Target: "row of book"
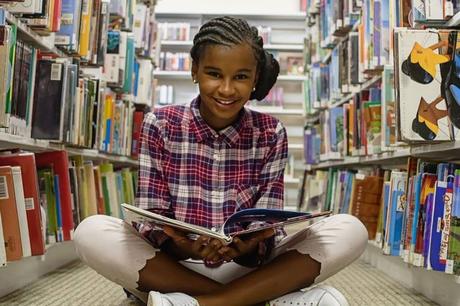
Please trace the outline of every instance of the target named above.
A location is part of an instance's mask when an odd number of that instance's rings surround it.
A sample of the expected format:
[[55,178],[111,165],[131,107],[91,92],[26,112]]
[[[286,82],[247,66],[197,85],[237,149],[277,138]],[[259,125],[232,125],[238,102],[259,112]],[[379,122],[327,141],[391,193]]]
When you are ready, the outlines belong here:
[[404,261],[414,266],[452,274],[460,275],[460,171],[457,165],[446,163],[436,163],[410,158],[406,167],[397,170],[363,169],[359,171],[332,169],[305,174],[299,206],[301,211],[314,211],[331,210],[337,213],[349,213],[359,218],[367,228],[371,240],[382,248],[384,254],[401,257]]
[[107,32],[108,28],[128,31],[133,33],[140,53],[144,55],[153,57],[155,52],[156,30],[156,23],[153,8],[141,3],[131,0],[27,0],[25,1],[7,1],[6,9],[17,16],[34,30],[50,35],[47,39],[60,48],[72,55],[76,55],[86,62],[93,65],[103,65],[107,44]]
[[161,52],[160,55],[158,65],[158,69],[165,71],[190,71],[191,67],[191,59],[189,53],[181,52],[174,53],[172,52]]
[[394,150],[403,145],[396,140],[396,129],[397,125],[395,113],[395,104],[392,66],[385,66],[383,73],[383,78],[381,82],[377,82],[372,86],[353,95],[343,104],[323,110],[319,113],[318,120],[308,123],[305,127],[304,141],[305,159],[308,164],[312,164],[331,159],[340,159],[350,156],[356,156],[371,155]]
[[[325,71],[326,77],[319,78],[321,102],[313,102],[313,109],[327,108],[319,114],[319,120],[308,125],[305,140],[307,149],[306,158],[310,164],[318,160],[318,156],[330,154],[336,158],[357,155],[368,155],[390,150],[404,142],[408,143],[421,142],[458,140],[460,124],[460,100],[457,93],[460,87],[460,79],[456,78],[458,67],[457,63],[460,59],[458,50],[459,40],[458,30],[421,30],[396,28],[394,35],[395,46],[394,55],[394,65],[385,65],[380,73],[380,79],[366,88],[361,87],[350,94],[342,96],[342,104],[331,99],[332,75],[331,71]],[[318,93],[314,78],[312,78],[315,88],[307,87],[307,104]],[[313,139],[320,136],[320,141]]]
[[127,168],[114,170],[114,166],[109,163],[103,163],[96,165],[91,161],[85,160],[80,156],[74,156],[69,159],[66,151],[53,151],[36,153],[17,151],[4,151],[0,156],[0,267],[8,262],[18,260],[24,257],[42,255],[46,252],[46,245],[64,241],[72,240],[74,228],[86,217],[97,214],[104,214],[120,218],[122,213],[120,203],[134,203],[137,180],[137,172]]
[[170,23],[172,22],[158,22],[158,36],[160,40],[181,41],[188,41],[191,39],[190,28],[191,28],[190,23],[176,22]]
[[[305,1],[304,7],[308,14],[313,31],[317,32],[316,37],[318,41],[317,48],[334,48],[340,38],[355,26],[363,43],[360,47],[360,62],[364,69],[372,69],[376,66],[393,63],[391,57],[393,45],[389,38],[395,27],[424,27],[432,25],[442,25],[460,10],[460,4],[457,0],[451,1],[429,0],[417,1],[361,0],[342,0],[336,1],[324,0]],[[359,24],[355,24],[359,16],[361,15]]]
[[[5,132],[29,138],[51,140],[81,147],[90,148],[121,155],[136,155],[136,149],[132,144],[133,136],[139,133],[132,128],[143,118],[143,112],[149,109],[154,97],[153,65],[149,60],[137,58],[130,69],[118,69],[116,75],[124,70],[123,83],[118,84],[127,90],[122,95],[107,87],[106,75],[110,70],[103,71],[102,67],[82,67],[80,62],[66,58],[60,58],[42,53],[27,43],[15,40],[16,26],[0,26],[0,32],[4,33],[4,45],[0,47],[0,69],[4,69],[3,78],[0,82],[0,123]],[[127,60],[114,57],[118,62]],[[130,93],[131,98],[128,99],[126,93]],[[10,75],[7,69],[12,69]]]

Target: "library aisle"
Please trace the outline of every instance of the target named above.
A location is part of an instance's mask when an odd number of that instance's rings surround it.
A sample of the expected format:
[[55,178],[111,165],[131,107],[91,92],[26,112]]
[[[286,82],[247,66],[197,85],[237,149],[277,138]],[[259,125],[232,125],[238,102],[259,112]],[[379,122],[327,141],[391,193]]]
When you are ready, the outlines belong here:
[[[84,305],[136,306],[141,305],[135,299],[127,298],[121,287],[105,279],[89,268],[77,262],[68,266],[58,269],[34,283],[26,287],[0,299],[0,305],[25,305],[56,306],[67,305],[71,306]],[[324,283],[335,287],[343,293],[351,305],[374,306],[385,305],[389,306],[402,305],[437,305],[422,295],[405,287],[362,260],[359,260],[346,269],[330,278]]]
[[[221,224],[219,209],[229,214],[246,207],[280,205],[284,195],[284,216],[301,213],[348,214],[326,220],[348,219],[363,235],[337,236],[349,232],[335,225],[334,237],[348,246],[341,251],[329,240],[333,235],[316,232],[335,250],[321,257],[354,253],[351,242],[365,242],[366,236],[356,217],[368,231],[366,250],[356,262],[324,282],[342,292],[351,306],[408,305],[460,306],[460,0],[77,0],[0,0],[0,305],[138,305],[138,301],[127,297],[123,290],[80,262],[75,249],[74,232],[84,219],[120,221],[129,218],[123,203],[135,205],[140,161],[152,164],[152,176],[162,184],[154,183],[173,211],[179,202],[198,208],[198,218],[175,214],[192,223],[208,225],[208,234]],[[250,31],[279,64],[279,75],[265,98],[249,100],[245,106],[253,118],[265,118],[262,112],[279,120],[268,119],[281,136],[285,128],[288,142],[285,168],[268,180],[265,172],[275,155],[272,147],[254,148],[267,139],[276,139],[266,126],[248,134],[254,147],[225,142],[242,141],[239,132],[214,124],[212,147],[194,135],[175,146],[176,135],[163,126],[158,129],[163,141],[151,141],[149,149],[160,154],[173,171],[163,171],[163,163],[139,160],[142,125],[147,114],[186,111],[198,94],[212,82],[219,93],[213,103],[228,110],[238,106],[241,87],[257,98],[261,77],[256,83],[251,66],[228,78],[232,83],[237,94],[223,95],[221,73],[205,72],[204,82],[191,77],[193,39],[205,22],[224,15],[243,18],[253,27]],[[251,255],[237,253],[233,259],[261,262],[263,246]],[[285,191],[267,192],[265,186],[280,188],[283,174]],[[211,127],[209,117],[203,115],[205,129]],[[196,182],[206,184],[206,188],[190,186]],[[283,283],[295,279],[286,273]],[[239,73],[249,70],[253,79]],[[239,137],[222,137],[229,131]],[[202,164],[213,168],[202,172]],[[193,148],[199,148],[203,156],[195,153]],[[292,231],[299,225],[284,228]],[[242,228],[250,223],[233,226]]]

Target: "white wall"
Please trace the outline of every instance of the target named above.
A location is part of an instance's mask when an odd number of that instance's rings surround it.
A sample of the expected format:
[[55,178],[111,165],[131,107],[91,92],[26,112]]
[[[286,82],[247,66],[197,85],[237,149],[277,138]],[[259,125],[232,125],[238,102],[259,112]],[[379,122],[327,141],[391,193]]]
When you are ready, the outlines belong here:
[[219,14],[223,13],[232,14],[286,14],[299,13],[299,0],[159,0],[155,9],[158,12],[192,13],[204,13]]

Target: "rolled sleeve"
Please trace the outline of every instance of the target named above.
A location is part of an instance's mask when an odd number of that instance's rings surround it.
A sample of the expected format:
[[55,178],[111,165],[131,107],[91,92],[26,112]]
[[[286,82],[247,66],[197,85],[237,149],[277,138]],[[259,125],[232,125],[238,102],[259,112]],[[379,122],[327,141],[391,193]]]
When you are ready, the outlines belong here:
[[[138,186],[136,200],[136,206],[172,218],[174,214],[171,205],[171,197],[167,181],[165,177],[163,168],[167,163],[167,156],[164,145],[164,139],[161,133],[156,116],[152,113],[148,113],[143,121],[140,143],[139,166],[139,173]],[[152,229],[153,228],[145,224],[139,225],[138,229],[142,235],[152,242],[155,247],[159,248],[169,237],[161,231]]]

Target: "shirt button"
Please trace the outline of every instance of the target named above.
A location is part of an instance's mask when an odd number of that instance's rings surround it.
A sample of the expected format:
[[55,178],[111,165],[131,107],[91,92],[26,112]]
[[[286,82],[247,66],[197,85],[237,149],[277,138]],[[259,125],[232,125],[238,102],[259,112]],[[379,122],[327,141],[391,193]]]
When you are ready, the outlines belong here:
[[217,231],[217,228],[215,227],[211,227],[212,232],[213,231]]
[[218,161],[220,160],[220,155],[217,153],[216,152],[213,156],[214,159]]

